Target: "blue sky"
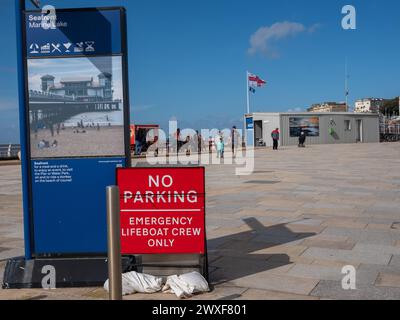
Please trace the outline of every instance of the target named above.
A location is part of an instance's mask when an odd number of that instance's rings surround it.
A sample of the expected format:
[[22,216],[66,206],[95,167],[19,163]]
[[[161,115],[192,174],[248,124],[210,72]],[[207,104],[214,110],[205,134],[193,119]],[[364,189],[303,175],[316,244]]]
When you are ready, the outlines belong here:
[[[303,109],[319,101],[344,101],[344,65],[347,56],[350,76],[350,103],[359,98],[372,96],[390,98],[400,95],[399,81],[400,69],[399,57],[400,3],[396,0],[331,0],[327,1],[311,0],[254,0],[250,2],[243,0],[148,0],[144,1],[128,0],[42,0],[42,4],[51,4],[58,8],[74,6],[78,7],[119,5],[126,6],[128,13],[129,68],[132,123],[157,123],[165,126],[170,118],[177,118],[181,128],[190,127],[195,129],[213,127],[223,128],[241,124],[241,119],[246,108],[246,69],[268,81],[268,85],[251,97],[251,111],[283,111]],[[14,5],[14,0],[2,0],[0,15],[2,23],[1,36],[3,44],[0,54],[0,143],[18,142],[18,123]],[[347,4],[355,5],[357,12],[357,30],[346,31],[341,28],[341,8]]]

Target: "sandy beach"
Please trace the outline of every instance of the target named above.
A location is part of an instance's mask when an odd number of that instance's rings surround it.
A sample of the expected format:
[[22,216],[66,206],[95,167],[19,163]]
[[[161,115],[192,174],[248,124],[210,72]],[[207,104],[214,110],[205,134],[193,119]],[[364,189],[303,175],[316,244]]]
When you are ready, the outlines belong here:
[[[55,129],[54,133],[53,137],[48,129],[39,130],[36,136],[34,132],[31,132],[31,154],[32,158],[74,157],[107,156],[117,156],[125,154],[124,145],[124,130],[123,126],[115,126],[111,127],[101,127],[99,131],[95,128],[84,128],[85,133],[82,133],[83,129],[79,129],[80,133],[76,133],[77,129],[69,128],[62,130],[61,129],[58,135]],[[50,143],[50,148],[39,149],[38,145],[42,139]],[[52,147],[53,141],[57,141],[57,147]]]

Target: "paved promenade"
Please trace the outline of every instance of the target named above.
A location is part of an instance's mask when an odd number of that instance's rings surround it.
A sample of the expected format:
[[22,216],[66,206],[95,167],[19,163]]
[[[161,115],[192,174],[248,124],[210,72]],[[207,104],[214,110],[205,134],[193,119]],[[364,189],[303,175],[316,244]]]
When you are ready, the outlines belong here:
[[[374,144],[312,146],[302,149],[291,147],[275,152],[271,150],[257,150],[255,157],[256,169],[252,176],[235,176],[233,166],[209,166],[206,171],[208,248],[213,292],[195,297],[199,299],[400,299],[400,143]],[[18,166],[0,166],[0,281],[7,258],[23,255],[20,171]],[[107,295],[102,288],[84,288],[80,289],[38,290],[0,290],[0,299],[106,299]],[[343,290],[341,284],[342,276],[341,271],[344,265],[352,265],[357,269],[356,290]],[[132,295],[125,299],[174,299],[173,295],[156,294],[152,295]]]

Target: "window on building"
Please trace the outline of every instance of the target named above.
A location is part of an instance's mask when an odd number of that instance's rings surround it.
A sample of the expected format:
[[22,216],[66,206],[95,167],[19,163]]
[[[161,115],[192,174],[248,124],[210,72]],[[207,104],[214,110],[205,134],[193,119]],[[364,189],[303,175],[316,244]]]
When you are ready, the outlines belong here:
[[345,130],[347,131],[351,131],[351,121],[349,120],[345,120]]

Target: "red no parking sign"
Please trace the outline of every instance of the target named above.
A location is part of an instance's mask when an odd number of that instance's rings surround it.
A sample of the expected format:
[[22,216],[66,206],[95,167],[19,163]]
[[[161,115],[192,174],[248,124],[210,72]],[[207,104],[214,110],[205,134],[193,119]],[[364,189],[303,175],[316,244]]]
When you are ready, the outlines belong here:
[[205,168],[134,168],[117,170],[117,183],[120,189],[121,229],[121,242],[122,254],[206,254],[205,243]]

